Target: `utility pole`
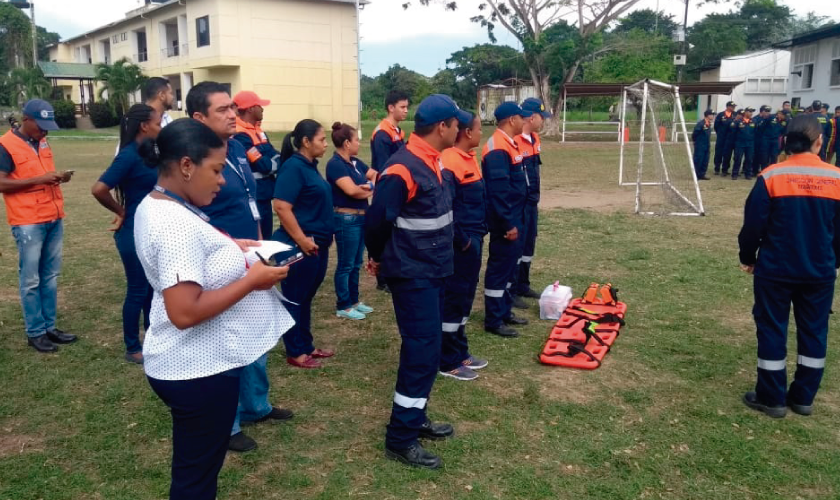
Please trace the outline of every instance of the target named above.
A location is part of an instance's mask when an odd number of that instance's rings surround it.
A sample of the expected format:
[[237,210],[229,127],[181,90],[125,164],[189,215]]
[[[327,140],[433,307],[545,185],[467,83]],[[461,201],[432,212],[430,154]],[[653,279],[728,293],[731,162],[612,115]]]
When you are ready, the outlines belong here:
[[30,14],[32,26],[33,63],[33,67],[37,67],[38,59],[37,34],[37,27],[35,17],[35,10],[34,3],[26,0],[10,0],[9,3],[22,10],[28,8],[30,9]]
[[[685,8],[683,28],[682,38],[680,42],[680,55],[684,57],[687,55],[687,39],[687,22],[689,10],[689,6],[690,0],[685,0]],[[685,63],[683,60],[683,64],[678,67],[678,71],[677,80],[678,83],[682,82],[683,74],[683,70]]]

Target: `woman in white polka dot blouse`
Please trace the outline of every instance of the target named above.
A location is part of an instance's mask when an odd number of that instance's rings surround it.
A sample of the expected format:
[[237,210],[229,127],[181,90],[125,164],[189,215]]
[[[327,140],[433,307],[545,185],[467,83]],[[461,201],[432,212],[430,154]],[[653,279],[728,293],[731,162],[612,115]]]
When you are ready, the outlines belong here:
[[159,165],[159,178],[154,190],[140,203],[135,216],[135,239],[138,256],[154,292],[150,320],[143,350],[145,371],[151,387],[170,409],[173,419],[173,456],[170,500],[215,500],[218,474],[223,464],[238,403],[240,369],[264,355],[294,323],[281,302],[275,285],[287,276],[288,269],[247,262],[243,251],[257,242],[232,239],[209,224],[199,207],[208,205],[224,183],[225,145],[210,128],[192,119],[182,119],[174,122],[161,132],[156,142],[148,141],[141,145],[140,152],[149,163]]

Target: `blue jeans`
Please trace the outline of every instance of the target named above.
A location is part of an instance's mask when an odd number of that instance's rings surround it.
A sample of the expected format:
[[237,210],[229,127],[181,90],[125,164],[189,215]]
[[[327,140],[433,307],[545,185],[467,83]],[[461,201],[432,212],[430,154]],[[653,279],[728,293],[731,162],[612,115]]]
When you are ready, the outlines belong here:
[[237,414],[231,432],[231,437],[241,431],[240,421],[246,421],[253,422],[269,414],[273,410],[268,398],[269,384],[266,368],[268,354],[266,353],[254,362],[242,368],[240,372],[239,399]]
[[117,248],[124,267],[127,284],[122,313],[124,341],[128,355],[143,351],[140,339],[139,321],[143,313],[144,330],[148,330],[150,309],[153,295],[153,290],[147,279],[142,265],[137,256],[134,242],[133,227],[127,225],[115,233],[114,237]]
[[335,238],[338,259],[334,277],[334,281],[337,299],[336,310],[346,310],[359,302],[359,275],[365,248],[364,237],[365,215],[341,214],[337,213],[334,217],[335,225]]
[[19,251],[19,278],[20,294],[27,336],[31,338],[38,337],[56,328],[57,300],[57,281],[62,263],[63,235],[63,224],[61,219],[52,222],[30,225],[12,226],[11,230]]

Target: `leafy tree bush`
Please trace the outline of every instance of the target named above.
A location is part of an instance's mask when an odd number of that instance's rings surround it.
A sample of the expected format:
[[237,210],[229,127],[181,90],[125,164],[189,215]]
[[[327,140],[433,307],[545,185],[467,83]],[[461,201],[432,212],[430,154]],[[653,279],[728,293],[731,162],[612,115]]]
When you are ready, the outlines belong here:
[[73,101],[69,100],[59,99],[51,102],[55,111],[55,118],[59,127],[63,129],[76,128],[76,121],[75,110],[76,106]]

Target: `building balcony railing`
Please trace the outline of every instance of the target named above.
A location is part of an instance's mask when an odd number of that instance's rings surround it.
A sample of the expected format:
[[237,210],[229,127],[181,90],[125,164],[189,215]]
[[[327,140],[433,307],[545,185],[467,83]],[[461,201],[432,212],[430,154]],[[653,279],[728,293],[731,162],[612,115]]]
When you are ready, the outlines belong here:
[[139,63],[147,62],[148,60],[148,52],[144,51],[142,52],[137,53],[139,54],[135,54],[135,60]]

